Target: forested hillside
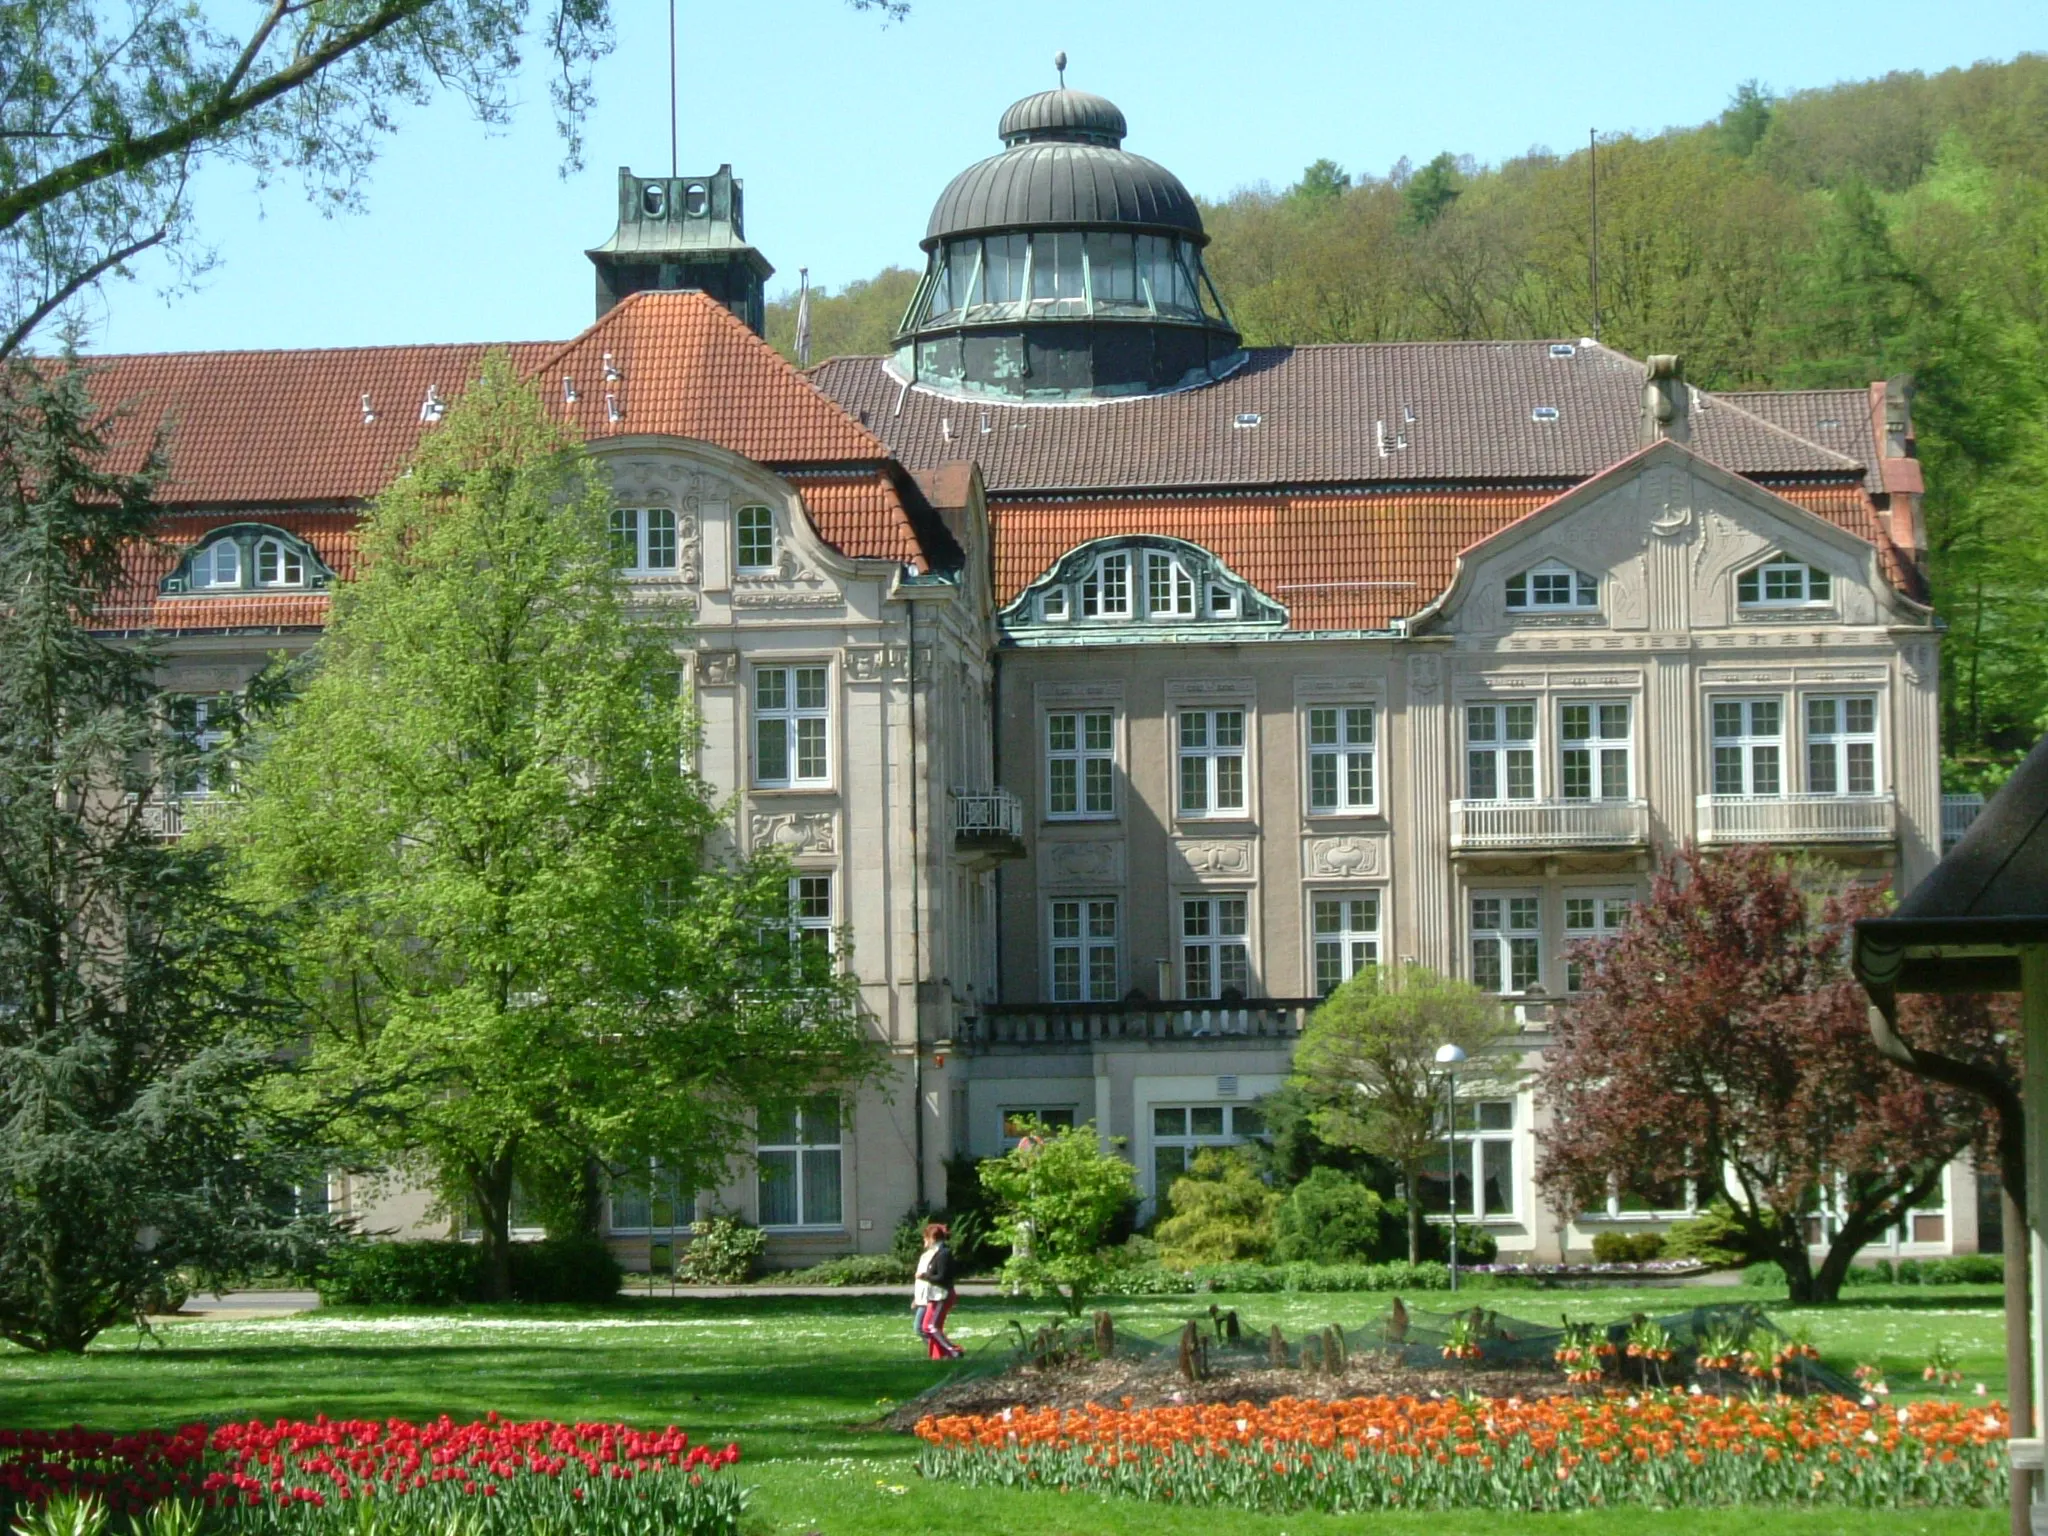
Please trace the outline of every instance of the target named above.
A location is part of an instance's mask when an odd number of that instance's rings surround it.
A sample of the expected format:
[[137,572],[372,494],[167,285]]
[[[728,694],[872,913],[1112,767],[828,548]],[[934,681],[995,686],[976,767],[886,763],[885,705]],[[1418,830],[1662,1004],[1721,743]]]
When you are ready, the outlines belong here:
[[[1749,84],[1715,122],[1648,138],[1606,138],[1599,148],[1601,338],[1629,353],[1681,352],[1693,381],[1712,389],[1849,385],[1911,372],[1921,455],[1927,462],[1934,598],[1951,628],[1945,652],[1946,736],[1956,788],[2048,729],[2048,236],[2048,55],[1930,75],[1909,74],[1778,97]],[[1578,336],[1591,331],[1587,149],[1567,155],[1536,153],[1489,168],[1447,154],[1372,177],[1321,160],[1284,192],[1257,187],[1205,208],[1213,272],[1248,343]],[[916,278],[894,267],[837,295],[812,298],[812,357],[886,350]],[[787,353],[793,337],[794,302],[771,305],[768,337]]]

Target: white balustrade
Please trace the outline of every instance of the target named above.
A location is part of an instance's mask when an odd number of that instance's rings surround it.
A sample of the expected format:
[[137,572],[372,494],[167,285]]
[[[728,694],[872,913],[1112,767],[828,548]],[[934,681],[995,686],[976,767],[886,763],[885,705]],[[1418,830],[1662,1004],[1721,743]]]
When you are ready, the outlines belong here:
[[1493,849],[1638,846],[1648,843],[1647,805],[1640,800],[1608,801],[1527,800],[1523,801],[1452,801],[1452,848],[1462,850]]
[[1894,795],[1838,795],[1798,793],[1773,796],[1738,796],[1704,795],[1697,798],[1697,832],[1702,844],[1765,843],[1887,842],[1896,837],[1896,804]]

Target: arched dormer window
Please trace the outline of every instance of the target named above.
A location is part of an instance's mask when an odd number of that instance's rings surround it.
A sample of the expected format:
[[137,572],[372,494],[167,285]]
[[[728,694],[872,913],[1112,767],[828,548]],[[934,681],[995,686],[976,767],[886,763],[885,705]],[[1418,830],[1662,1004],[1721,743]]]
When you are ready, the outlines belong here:
[[325,590],[335,575],[303,538],[272,525],[241,523],[210,530],[163,581],[160,590],[167,595],[219,595],[238,592]]
[[1140,536],[1099,540],[1072,550],[1006,608],[1002,620],[1011,634],[1036,630],[1050,640],[1059,631],[1086,628],[1092,641],[1114,632],[1136,641],[1157,630],[1203,629],[1222,624],[1285,628],[1286,612],[1198,546],[1171,538]]
[[1765,562],[1740,573],[1737,578],[1738,602],[1742,607],[1777,608],[1826,605],[1833,600],[1831,573],[1780,553]]
[[1551,612],[1595,610],[1599,602],[1599,584],[1596,577],[1558,562],[1550,561],[1509,577],[1506,584],[1506,603],[1511,611]]

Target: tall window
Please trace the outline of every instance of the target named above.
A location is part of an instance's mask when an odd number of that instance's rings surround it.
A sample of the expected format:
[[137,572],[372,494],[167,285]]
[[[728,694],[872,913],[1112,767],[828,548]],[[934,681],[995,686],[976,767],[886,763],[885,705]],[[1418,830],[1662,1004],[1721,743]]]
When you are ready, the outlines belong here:
[[1326,995],[1360,972],[1379,963],[1379,899],[1376,891],[1355,895],[1318,895],[1312,898],[1313,955],[1317,995]]
[[[1514,1102],[1484,1100],[1457,1104],[1455,1201],[1460,1218],[1512,1217],[1515,1207]],[[1445,1137],[1435,1154],[1432,1166],[1419,1180],[1422,1207],[1430,1215],[1449,1215],[1453,1195],[1451,1181],[1446,1176],[1446,1164],[1452,1154],[1451,1138]]]
[[1467,705],[1466,712],[1467,757],[1466,798],[1474,801],[1533,800],[1536,796],[1535,741],[1537,708],[1532,700],[1506,703]]
[[656,1159],[643,1169],[632,1169],[613,1178],[610,1194],[609,1228],[613,1233],[672,1232],[688,1228],[696,1219],[695,1193],[684,1189],[674,1171]]
[[1053,1001],[1114,1001],[1118,995],[1118,911],[1115,897],[1056,899],[1049,903],[1050,957]]
[[1560,610],[1578,609],[1589,610],[1598,606],[1598,583],[1595,577],[1558,563],[1548,563],[1509,578],[1506,585],[1506,598],[1509,609]]
[[764,1227],[837,1227],[843,1224],[841,1118],[839,1101],[829,1093],[761,1110],[757,1146],[759,1224]]
[[241,585],[241,549],[232,537],[222,537],[193,557],[191,568],[191,583],[195,590],[237,587]]
[[775,542],[772,510],[765,506],[740,506],[735,515],[736,539],[736,568],[742,572],[758,572],[772,568],[775,562]]
[[1562,799],[1571,800],[1626,801],[1632,796],[1630,706],[1625,700],[1565,704],[1560,709],[1561,763],[1560,783]]
[[1048,815],[1055,818],[1110,816],[1114,809],[1114,716],[1107,711],[1062,712],[1047,715]]
[[1195,613],[1195,584],[1188,571],[1178,560],[1165,553],[1151,552],[1146,556],[1147,578],[1147,613],[1154,618],[1193,617]]
[[1082,582],[1081,611],[1084,618],[1109,617],[1129,617],[1131,609],[1130,576],[1130,556],[1128,552],[1104,554]]
[[1868,696],[1810,697],[1806,700],[1807,754],[1807,790],[1817,794],[1844,795],[1869,795],[1877,792],[1876,700]]
[[1738,602],[1744,606],[1769,607],[1801,606],[1824,604],[1832,600],[1832,582],[1830,573],[1784,556],[1777,557],[1738,576]]
[[1586,962],[1571,951],[1583,942],[1611,940],[1625,925],[1632,903],[1629,898],[1617,896],[1567,896],[1564,901],[1566,950],[1565,981],[1567,992],[1577,993],[1583,989],[1587,973]]
[[255,549],[255,573],[257,585],[261,587],[301,587],[305,581],[305,568],[303,556],[299,550],[274,537],[258,539]]
[[610,520],[610,531],[615,558],[621,570],[636,574],[645,574],[675,571],[677,564],[677,524],[675,511],[665,508],[621,508],[613,510]]
[[1335,707],[1311,707],[1308,712],[1309,806],[1312,813],[1368,812],[1376,805],[1375,746],[1375,711],[1371,705]]
[[1480,989],[1503,994],[1523,994],[1540,979],[1541,926],[1539,897],[1532,895],[1474,895],[1471,899],[1471,979]]
[[829,714],[828,668],[822,666],[762,667],[755,672],[755,782],[766,787],[825,783],[829,778],[827,742]]
[[1250,990],[1248,938],[1248,898],[1240,894],[1184,899],[1182,903],[1182,977],[1184,996],[1199,1000],[1246,997]]
[[829,955],[833,946],[832,876],[828,874],[798,874],[789,880],[790,916],[793,942],[809,952]]
[[230,776],[225,763],[208,759],[226,743],[236,701],[230,696],[170,695],[166,703],[172,731],[199,760],[181,764],[166,788],[179,795],[204,796],[227,788]]
[[1179,715],[1179,808],[1182,815],[1204,816],[1242,813],[1246,808],[1245,761],[1245,711],[1241,709],[1182,710]]
[[1250,1105],[1207,1104],[1203,1105],[1155,1106],[1152,1111],[1153,1153],[1153,1196],[1163,1210],[1171,1184],[1187,1170],[1196,1154],[1206,1147],[1230,1146],[1265,1133],[1260,1113]]
[[1769,797],[1782,793],[1782,699],[1717,699],[1711,704],[1713,793],[1718,796]]

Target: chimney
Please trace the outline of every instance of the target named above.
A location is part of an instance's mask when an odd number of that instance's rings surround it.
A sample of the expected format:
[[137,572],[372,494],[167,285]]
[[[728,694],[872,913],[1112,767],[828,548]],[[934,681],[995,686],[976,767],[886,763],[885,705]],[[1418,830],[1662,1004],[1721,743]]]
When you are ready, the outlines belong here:
[[1871,422],[1879,453],[1878,469],[1883,485],[1882,499],[1887,511],[1892,542],[1915,566],[1922,565],[1927,547],[1922,506],[1924,484],[1911,415],[1915,383],[1909,374],[1870,384]]
[[1661,440],[1688,443],[1690,439],[1689,392],[1683,376],[1682,358],[1674,354],[1658,354],[1648,358],[1639,429],[1639,447],[1648,447]]

